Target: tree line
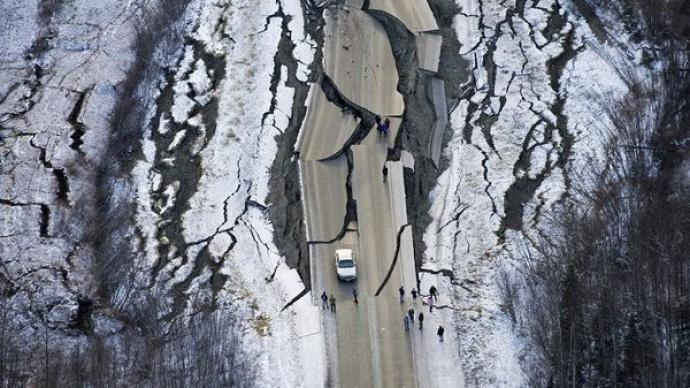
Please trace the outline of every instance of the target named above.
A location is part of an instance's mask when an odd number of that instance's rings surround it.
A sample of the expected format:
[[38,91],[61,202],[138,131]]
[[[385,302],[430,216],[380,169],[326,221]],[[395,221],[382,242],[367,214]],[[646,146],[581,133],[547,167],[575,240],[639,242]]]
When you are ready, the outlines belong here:
[[87,336],[54,336],[54,332],[47,327],[37,330],[28,342],[17,333],[22,330],[9,312],[9,306],[3,303],[0,307],[0,387],[36,386],[41,387],[234,387],[250,388],[256,385],[259,370],[256,357],[245,351],[243,340],[243,326],[229,309],[219,309],[176,319],[170,323],[165,323],[158,319],[162,303],[146,302],[135,306],[122,319],[126,325],[112,321],[99,332],[93,332]]

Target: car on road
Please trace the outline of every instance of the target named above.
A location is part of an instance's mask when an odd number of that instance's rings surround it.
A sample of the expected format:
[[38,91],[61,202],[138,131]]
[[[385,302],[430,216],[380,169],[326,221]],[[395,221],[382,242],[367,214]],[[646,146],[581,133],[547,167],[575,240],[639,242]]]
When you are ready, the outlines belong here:
[[340,280],[347,281],[351,281],[357,278],[356,268],[356,263],[354,259],[353,253],[351,249],[340,249],[335,251],[336,265],[337,275]]

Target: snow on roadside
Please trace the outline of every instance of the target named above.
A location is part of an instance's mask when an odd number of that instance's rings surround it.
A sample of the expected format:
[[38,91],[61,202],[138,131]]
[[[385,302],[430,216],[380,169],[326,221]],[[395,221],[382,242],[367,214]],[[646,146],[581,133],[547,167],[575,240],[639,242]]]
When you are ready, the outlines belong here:
[[[214,234],[217,228],[231,228],[236,242],[229,240],[215,243],[226,250],[222,272],[239,283],[250,295],[251,304],[256,306],[253,318],[255,324],[254,341],[260,348],[264,382],[258,385],[290,387],[300,386],[306,382],[316,385],[326,377],[317,375],[326,368],[313,368],[323,361],[323,355],[316,350],[324,343],[319,332],[302,341],[299,336],[307,334],[304,330],[318,326],[318,312],[306,297],[286,310],[280,310],[304,288],[295,270],[288,268],[272,241],[273,231],[265,213],[260,206],[265,204],[268,192],[269,169],[277,149],[274,137],[288,126],[294,91],[286,86],[287,69],[282,68],[276,93],[273,117],[267,116],[273,96],[270,91],[273,59],[282,30],[280,18],[271,18],[266,26],[266,16],[277,11],[276,3],[271,1],[248,2],[247,8],[237,5],[233,9],[240,12],[228,19],[228,35],[234,38],[233,51],[226,70],[230,76],[221,83],[219,116],[215,135],[201,155],[204,167],[199,190],[192,199],[192,209],[184,218],[186,241],[194,241]],[[304,351],[306,341],[310,343],[311,353]],[[251,205],[250,200],[259,205]]]
[[291,38],[296,47],[293,50],[293,56],[298,63],[298,67],[296,76],[299,81],[306,82],[310,73],[308,67],[313,61],[317,45],[308,33],[306,33],[305,26],[304,12],[300,1],[290,0],[283,0],[281,3],[285,15],[291,19],[288,24],[288,28],[291,32]]
[[[218,108],[214,131],[201,145],[192,147],[201,160],[199,181],[181,218],[182,234],[187,245],[186,252],[171,251],[157,280],[171,291],[191,278],[183,293],[209,295],[208,284],[219,278],[225,279],[215,295],[218,303],[234,304],[249,329],[245,332],[250,353],[259,354],[260,378],[256,385],[277,387],[322,386],[325,379],[325,353],[317,309],[308,294],[284,310],[284,306],[305,289],[295,269],[289,269],[273,242],[273,230],[266,211],[270,168],[277,150],[275,136],[287,128],[292,109],[294,90],[286,85],[288,68],[282,67],[274,80],[274,59],[282,32],[281,17],[267,17],[277,14],[279,4],[272,0],[242,1],[216,0],[203,2],[199,10],[199,24],[191,39],[208,53],[225,58],[225,75],[214,91],[208,92],[214,75],[207,59],[196,54],[200,49],[189,44],[175,77],[174,98],[170,120],[200,129],[203,139],[209,132],[205,120],[195,115],[195,106],[205,106],[215,96]],[[302,13],[299,2],[286,2],[284,13],[293,16],[289,25],[293,39],[299,38],[293,55],[300,60],[298,74],[306,78],[307,66],[313,57],[310,40],[304,33]],[[157,146],[150,141],[143,145],[148,162],[137,167],[141,212],[151,211],[151,192],[156,190],[155,170],[150,164]],[[157,262],[157,254],[156,227],[167,222],[154,218],[139,217],[145,235],[150,266]],[[196,263],[207,245],[210,258],[209,265]],[[170,147],[186,142],[183,134],[177,134]],[[275,97],[271,90],[272,82],[278,82]],[[169,131],[169,125],[162,125],[163,132]]]
[[[432,220],[423,237],[427,248],[423,268],[430,271],[453,271],[453,284],[440,275],[434,275],[429,283],[437,282],[441,293],[450,296],[447,303],[453,307],[460,353],[467,386],[518,387],[528,385],[521,360],[529,351],[529,344],[503,310],[496,279],[500,269],[515,271],[521,264],[509,254],[527,238],[539,232],[541,214],[560,199],[567,187],[568,172],[581,168],[587,156],[599,149],[600,132],[607,125],[600,97],[615,98],[625,92],[625,87],[610,64],[599,54],[607,49],[595,40],[585,21],[555,6],[554,1],[541,1],[537,7],[526,4],[522,15],[511,2],[456,0],[462,12],[453,20],[463,57],[476,65],[472,71],[473,93],[461,101],[451,114],[452,137],[444,150],[448,165],[430,195]],[[527,194],[530,186],[523,182],[536,186],[517,214],[506,194],[511,188]],[[557,60],[570,56],[554,88],[553,79],[558,75]],[[571,134],[574,138],[570,154],[562,155]],[[567,119],[567,131],[556,130],[563,117]],[[566,99],[560,116],[557,108],[559,97]],[[570,48],[566,37],[572,30],[573,41]],[[510,229],[519,224],[519,230]]]
[[[452,328],[455,320],[455,312],[452,307],[451,294],[444,291],[451,289],[450,280],[443,276],[426,273],[419,273],[420,299],[413,306],[416,312],[416,321],[413,325],[412,335],[413,351],[418,381],[423,382],[420,386],[433,387],[465,387],[465,378],[463,369],[459,367],[462,363],[461,355],[458,351],[459,341],[459,333]],[[426,302],[431,286],[435,286],[438,290],[444,290],[438,296],[431,311]],[[437,333],[439,326],[444,326],[444,341],[440,342]],[[419,330],[419,322],[418,315],[421,311],[424,315],[423,328]]]

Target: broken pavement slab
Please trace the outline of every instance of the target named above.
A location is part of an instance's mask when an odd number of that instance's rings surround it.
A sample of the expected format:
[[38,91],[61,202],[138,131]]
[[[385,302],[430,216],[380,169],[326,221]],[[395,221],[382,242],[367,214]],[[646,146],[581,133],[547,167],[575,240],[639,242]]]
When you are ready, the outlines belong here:
[[345,112],[328,99],[318,84],[314,84],[310,89],[307,112],[299,133],[296,149],[300,154],[300,159],[307,161],[322,160],[336,156],[350,140],[360,122],[359,118]]
[[393,222],[393,229],[397,232],[402,231],[399,240],[400,247],[398,253],[398,270],[401,274],[401,282],[409,291],[416,286],[416,273],[414,257],[414,250],[412,236],[412,226],[408,224],[405,186],[403,169],[404,165],[402,161],[389,161],[385,163],[388,166],[389,176],[387,183],[390,189],[390,200],[389,200]]
[[[407,224],[407,219],[403,167],[402,161],[386,161],[387,153],[386,141],[370,135],[369,138],[375,139],[352,147],[353,155],[352,194],[357,204],[357,212],[361,254],[367,261],[362,263],[366,270],[372,274],[368,287],[375,289],[379,288],[389,270],[395,255],[398,234],[403,225]],[[389,285],[384,288],[385,292],[392,292],[395,297],[398,287],[402,284],[409,289],[414,288],[414,270],[413,247],[405,242],[407,229],[403,234],[401,249],[399,253],[397,264],[389,281],[393,286]],[[404,275],[402,268],[411,262],[412,276]],[[384,164],[388,169],[387,177],[384,182],[383,170]],[[403,264],[402,261],[409,259],[409,263]]]
[[415,39],[417,50],[417,55],[420,68],[428,71],[437,72],[439,64],[443,39],[442,36],[428,33],[421,33],[416,35]]
[[307,242],[324,241],[330,241],[336,238],[342,231],[344,226],[347,204],[347,191],[346,187],[348,172],[347,160],[344,154],[335,159],[328,161],[299,161],[307,238]]
[[394,17],[404,24],[410,31],[415,32],[435,31],[439,29],[435,18],[428,4],[427,0],[370,0],[369,9],[382,11]]
[[402,116],[404,109],[404,99],[397,89],[399,78],[395,60],[388,37],[381,23],[365,12],[354,8],[340,8],[336,10],[327,9],[324,13],[325,27],[323,67],[325,73],[331,80],[341,95],[350,102],[380,116]]

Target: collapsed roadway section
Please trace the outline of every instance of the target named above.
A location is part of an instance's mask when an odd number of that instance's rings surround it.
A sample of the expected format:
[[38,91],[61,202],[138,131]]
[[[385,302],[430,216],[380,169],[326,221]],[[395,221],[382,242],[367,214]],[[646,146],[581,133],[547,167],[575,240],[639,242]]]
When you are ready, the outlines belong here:
[[[440,52],[440,38],[423,35],[438,28],[426,0],[404,1],[370,0],[368,10],[361,10],[362,2],[352,1],[325,10],[323,73],[311,87],[306,114],[295,149],[299,159],[302,196],[309,251],[313,295],[320,295],[323,290],[339,300],[337,313],[324,316],[322,325],[326,333],[331,378],[336,386],[414,387],[428,373],[415,361],[413,348],[404,331],[401,319],[410,305],[398,302],[398,289],[401,285],[409,292],[416,284],[412,228],[408,227],[404,176],[403,169],[415,163],[405,151],[401,160],[388,160],[394,148],[405,109],[403,97],[398,91],[399,76],[389,38],[384,27],[370,12],[384,12],[397,19],[417,35],[421,68],[432,71],[437,69]],[[357,263],[357,280],[352,283],[342,283],[336,277],[334,252],[338,249],[352,249]],[[390,127],[387,137],[375,131],[375,116],[390,119]],[[351,303],[353,286],[358,290],[359,304]]]

